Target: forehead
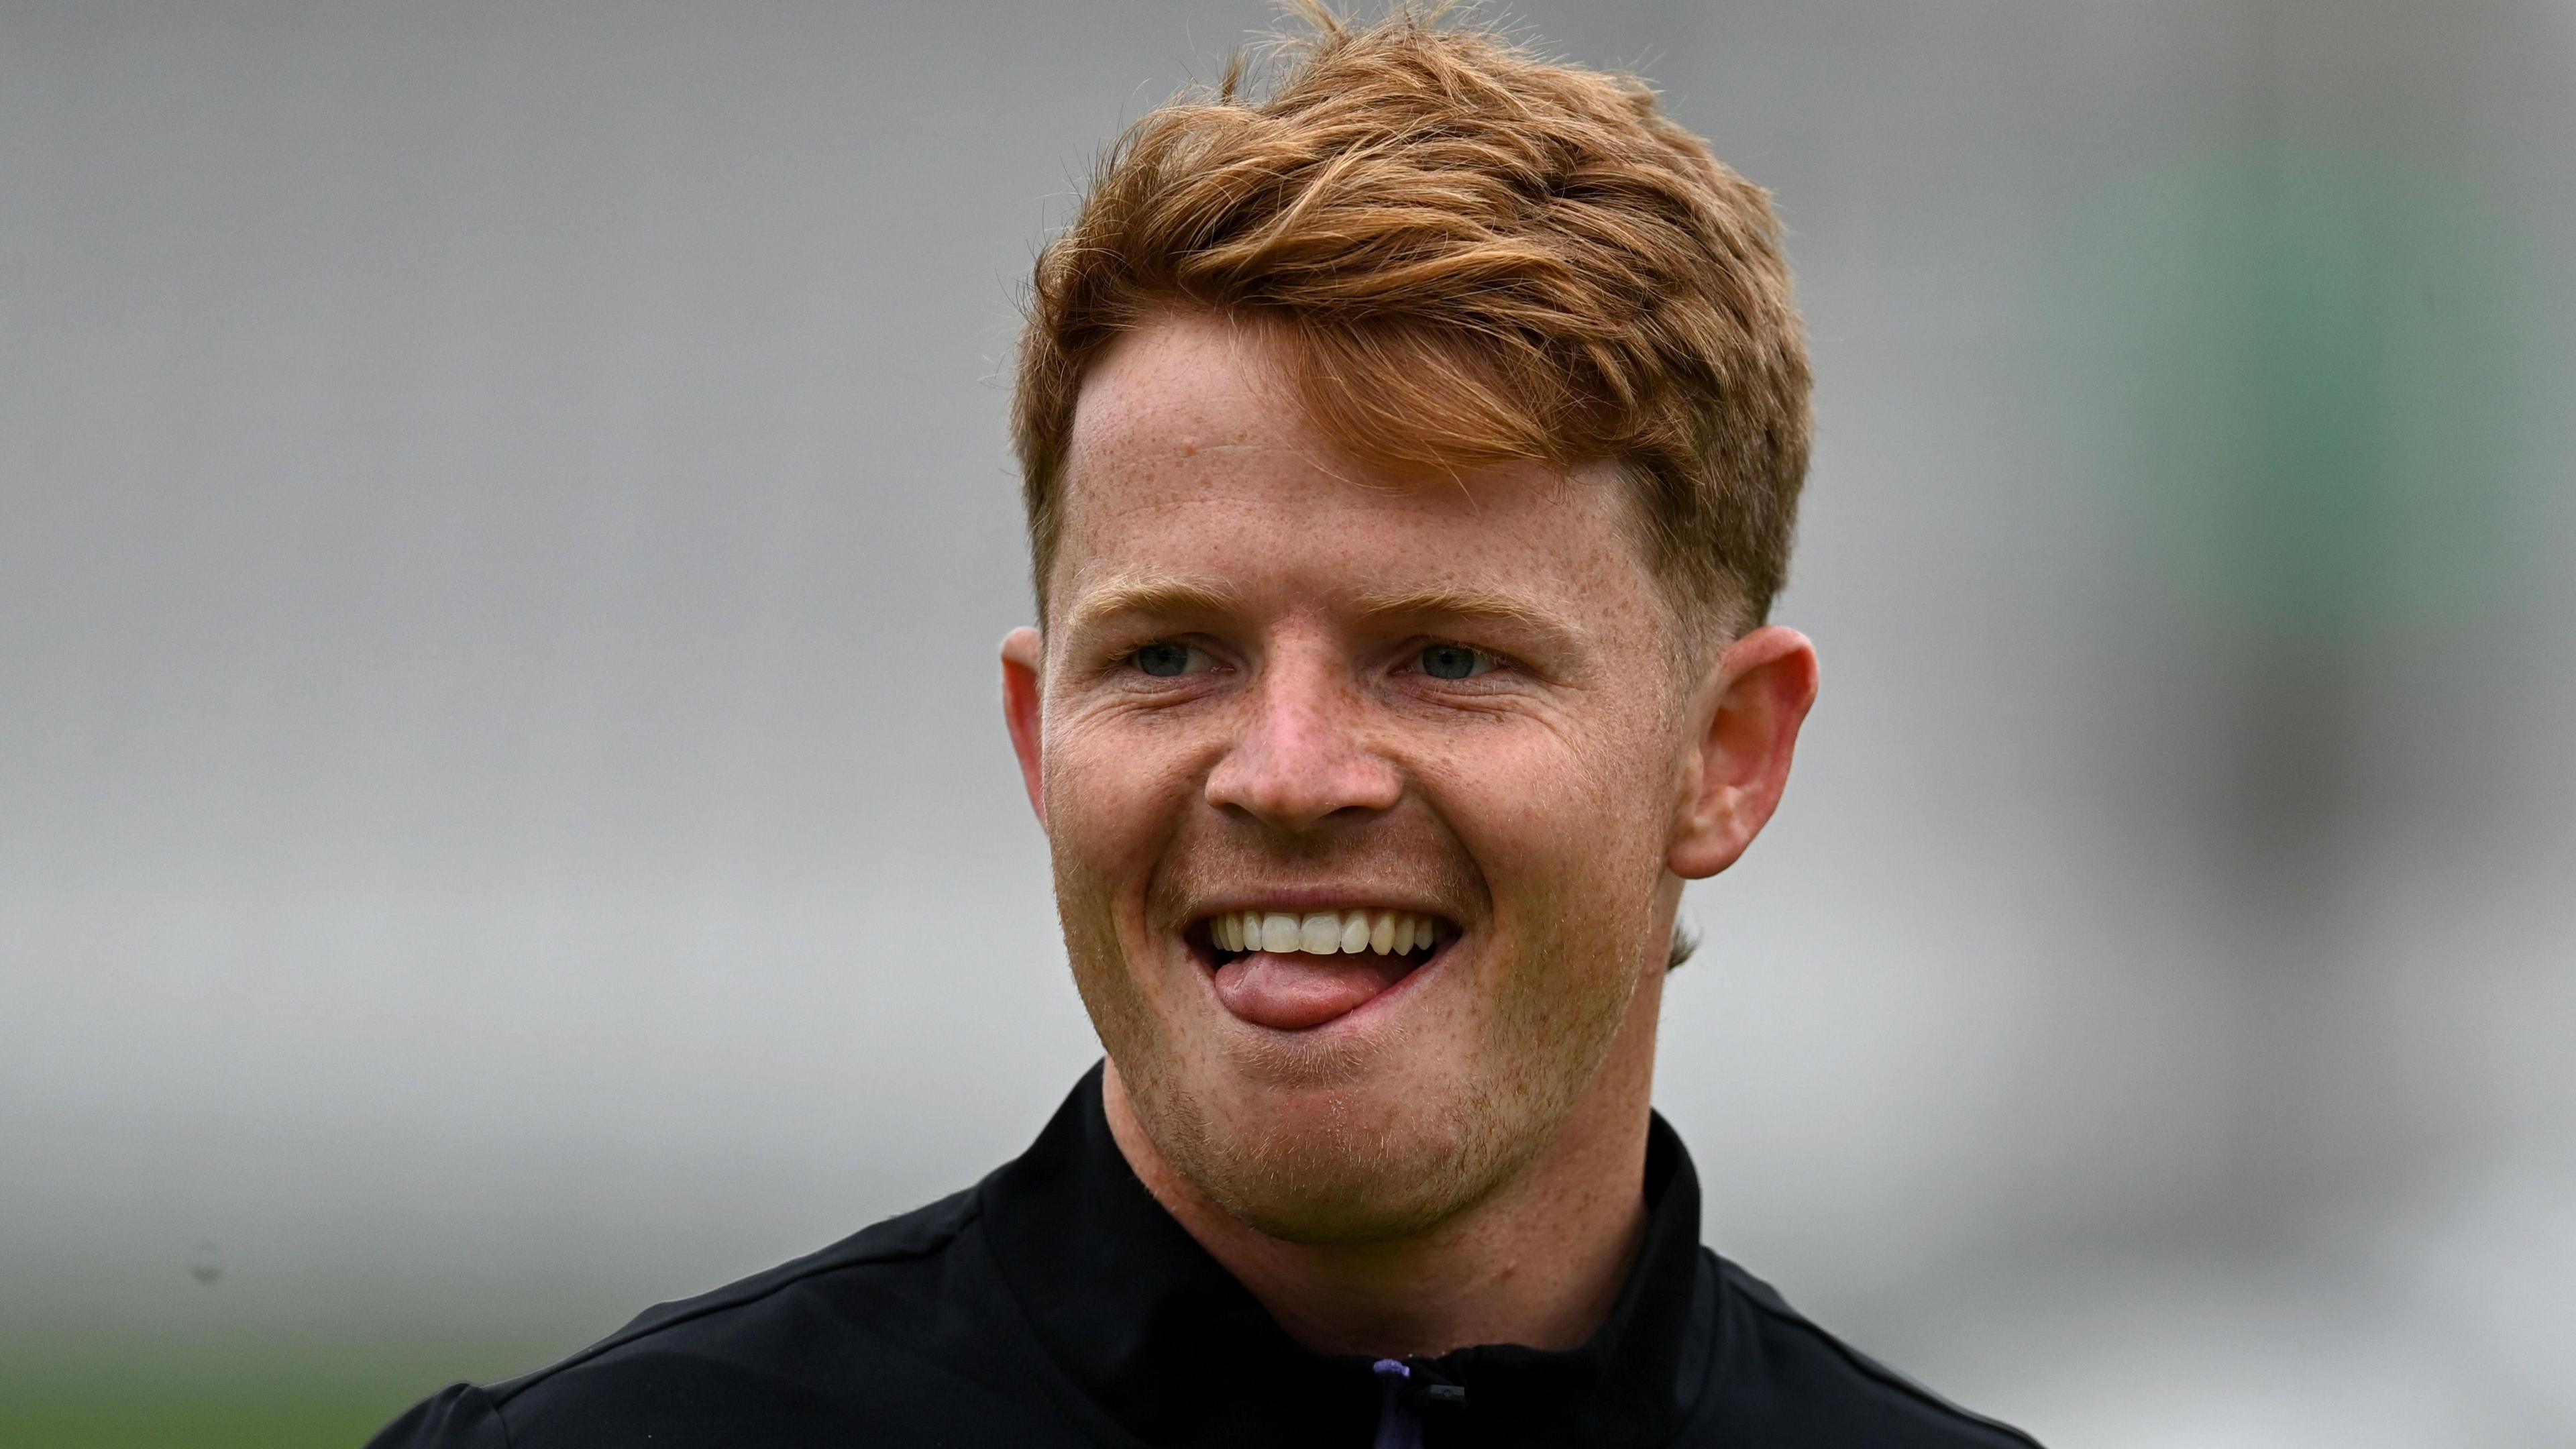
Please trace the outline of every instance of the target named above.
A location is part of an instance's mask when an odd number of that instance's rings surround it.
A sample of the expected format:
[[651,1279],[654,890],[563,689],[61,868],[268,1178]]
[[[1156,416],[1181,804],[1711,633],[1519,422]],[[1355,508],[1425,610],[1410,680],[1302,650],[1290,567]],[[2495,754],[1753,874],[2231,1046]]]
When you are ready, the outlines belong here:
[[1124,338],[1095,365],[1081,390],[1064,480],[1050,609],[1079,609],[1085,592],[1146,582],[1223,582],[1233,593],[1267,593],[1275,603],[1326,602],[1345,591],[1383,594],[1390,585],[1475,591],[1547,608],[1631,611],[1656,595],[1632,492],[1608,462],[1563,470],[1535,461],[1459,470],[1398,473],[1353,457],[1314,427],[1298,404],[1280,344],[1257,328],[1192,314],[1158,321]]

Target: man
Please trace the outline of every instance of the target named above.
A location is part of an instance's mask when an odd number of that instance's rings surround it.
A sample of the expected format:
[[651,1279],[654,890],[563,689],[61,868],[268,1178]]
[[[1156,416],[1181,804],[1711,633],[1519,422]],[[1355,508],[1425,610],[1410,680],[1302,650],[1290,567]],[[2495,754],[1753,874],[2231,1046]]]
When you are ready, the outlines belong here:
[[1772,814],[1818,674],[1808,641],[1763,619],[1782,578],[1808,440],[1806,359],[1767,201],[1625,79],[1540,63],[1489,35],[1404,17],[1360,28],[1314,13],[1315,34],[1260,98],[1238,86],[1145,117],[1106,162],[1073,224],[1040,258],[1015,407],[1040,622],[1002,645],[1005,716],[1031,802],[1049,837],[1068,956],[1107,1055],[1029,1151],[975,1188],[734,1287],[661,1309],[553,1369],[495,1388],[456,1387],[412,1410],[379,1445],[1300,1445],[2028,1445],[2018,1433],[1956,1410],[1840,1345],[1698,1243],[1699,1195],[1686,1153],[1649,1107],[1658,1008],[1684,882],[1726,869]]

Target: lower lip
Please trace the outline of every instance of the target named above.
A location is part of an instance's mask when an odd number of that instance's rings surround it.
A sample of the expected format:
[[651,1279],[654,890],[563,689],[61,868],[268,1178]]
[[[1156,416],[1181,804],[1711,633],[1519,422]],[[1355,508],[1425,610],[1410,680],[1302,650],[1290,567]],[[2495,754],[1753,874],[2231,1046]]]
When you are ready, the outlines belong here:
[[1217,998],[1233,1016],[1249,1024],[1279,1031],[1305,1031],[1342,1018],[1398,988],[1442,952],[1435,951],[1429,955],[1409,957],[1362,954],[1325,956],[1291,953],[1255,952],[1223,964],[1213,973]]

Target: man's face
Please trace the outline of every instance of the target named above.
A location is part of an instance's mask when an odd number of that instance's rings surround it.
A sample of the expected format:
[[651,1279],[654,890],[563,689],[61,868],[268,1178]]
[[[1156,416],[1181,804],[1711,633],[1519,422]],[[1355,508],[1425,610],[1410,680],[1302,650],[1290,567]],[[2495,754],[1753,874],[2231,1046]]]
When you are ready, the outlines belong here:
[[[1652,1050],[1652,1018],[1680,884],[1668,863],[1707,714],[1679,651],[1676,616],[1649,570],[1630,494],[1608,464],[1567,473],[1532,463],[1409,478],[1354,463],[1302,420],[1264,334],[1211,319],[1174,318],[1132,334],[1096,366],[1080,397],[1025,763],[1050,836],[1059,903],[1076,980],[1139,1121],[1171,1164],[1238,1219],[1293,1241],[1365,1241],[1421,1230],[1481,1199],[1542,1150],[1613,1051]],[[1428,947],[1399,952],[1409,922],[1425,923]]]

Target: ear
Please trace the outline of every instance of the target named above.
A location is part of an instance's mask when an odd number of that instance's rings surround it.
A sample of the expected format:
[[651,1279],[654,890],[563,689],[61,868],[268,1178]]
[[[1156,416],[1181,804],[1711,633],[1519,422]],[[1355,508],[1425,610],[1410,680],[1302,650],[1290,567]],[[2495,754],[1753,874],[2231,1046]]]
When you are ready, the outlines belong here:
[[1046,820],[1042,762],[1041,703],[1042,638],[1037,629],[1020,626],[1007,635],[1001,645],[1003,704],[1005,720],[1031,805],[1043,827]]
[[1732,866],[1771,817],[1785,788],[1798,731],[1818,691],[1818,663],[1812,643],[1792,629],[1766,625],[1730,645],[1710,682],[1705,723],[1685,772],[1684,790],[1667,859],[1668,868],[1684,879],[1704,879]]

